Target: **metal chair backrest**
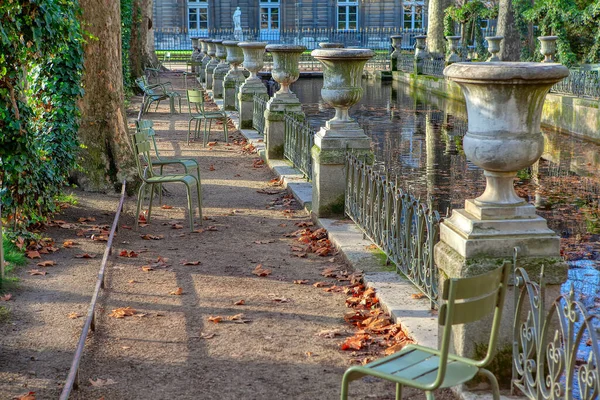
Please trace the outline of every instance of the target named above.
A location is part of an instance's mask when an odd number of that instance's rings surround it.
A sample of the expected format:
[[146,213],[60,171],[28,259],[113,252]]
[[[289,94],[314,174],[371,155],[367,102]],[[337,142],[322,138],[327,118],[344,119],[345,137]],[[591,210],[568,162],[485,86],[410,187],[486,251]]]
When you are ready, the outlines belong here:
[[158,160],[160,160],[160,154],[159,154],[155,136],[156,136],[156,132],[153,128],[153,121],[144,119],[140,119],[135,121],[136,127],[137,132],[143,132],[147,134],[149,142],[151,140],[155,155]]
[[199,90],[187,90],[188,110],[190,116],[194,116],[193,115],[192,107],[194,107],[196,113],[205,114],[204,101],[204,92]]
[[[147,133],[143,131],[139,131],[132,135],[133,147],[135,156],[136,164],[141,179],[145,181],[147,177],[148,178],[153,176],[153,170],[151,156],[150,157],[151,147],[150,142]],[[146,163],[146,166],[142,165],[140,158],[141,155]]]
[[442,298],[444,302],[439,309],[438,324],[444,326],[440,351],[440,375],[444,375],[451,334],[453,325],[468,323],[478,321],[494,312],[486,356],[481,360],[464,359],[463,361],[478,367],[483,367],[491,361],[494,355],[508,281],[511,270],[511,263],[507,261],[503,266],[491,271],[477,276],[458,279],[449,279],[444,282],[442,293]]
[[139,78],[136,78],[135,82],[142,91],[147,95],[152,96],[156,94],[153,90],[148,87],[148,85],[147,81],[144,76]]

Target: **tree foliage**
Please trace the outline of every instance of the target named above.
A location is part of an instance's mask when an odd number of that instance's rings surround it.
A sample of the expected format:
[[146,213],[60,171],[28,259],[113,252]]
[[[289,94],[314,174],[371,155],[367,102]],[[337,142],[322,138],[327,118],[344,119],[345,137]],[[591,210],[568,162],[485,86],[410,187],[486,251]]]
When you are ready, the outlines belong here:
[[464,44],[465,42],[474,43],[478,54],[487,54],[487,50],[484,45],[484,40],[482,32],[480,28],[482,20],[496,18],[498,14],[498,7],[494,5],[488,4],[480,0],[472,0],[451,6],[445,9],[445,16],[444,23],[446,35],[454,35],[454,25],[459,24],[461,31],[461,38]]
[[77,0],[23,0],[0,2],[0,181],[2,189],[1,198],[3,210],[17,221],[26,225],[42,220],[56,208],[54,199],[67,179],[71,170],[75,167],[78,147],[77,134],[80,114],[76,103],[82,94],[81,77],[83,66],[83,31],[78,19],[80,8]]

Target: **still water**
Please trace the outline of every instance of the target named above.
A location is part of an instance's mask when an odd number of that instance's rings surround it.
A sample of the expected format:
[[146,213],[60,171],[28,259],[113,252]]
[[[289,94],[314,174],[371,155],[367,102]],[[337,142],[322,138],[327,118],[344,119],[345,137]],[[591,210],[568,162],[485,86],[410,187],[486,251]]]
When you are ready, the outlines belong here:
[[[462,136],[466,133],[467,121],[466,109],[463,103],[412,90],[407,85],[397,82],[363,81],[364,95],[362,100],[349,111],[372,139],[378,168],[396,177],[401,185],[422,199],[430,199],[433,208],[445,216],[455,208],[463,208],[465,199],[480,196],[485,186],[483,171],[467,160],[462,149]],[[590,309],[599,306],[598,291],[600,287],[600,176],[597,171],[600,166],[600,145],[544,128],[545,149],[542,159],[529,169],[520,171],[515,182],[517,193],[536,206],[539,214],[548,220],[549,226],[561,236],[561,252],[570,265],[569,282],[562,288],[567,291],[571,283]],[[320,95],[323,79],[300,79],[292,88],[301,101],[310,123],[316,130],[334,115],[334,110],[323,102]]]

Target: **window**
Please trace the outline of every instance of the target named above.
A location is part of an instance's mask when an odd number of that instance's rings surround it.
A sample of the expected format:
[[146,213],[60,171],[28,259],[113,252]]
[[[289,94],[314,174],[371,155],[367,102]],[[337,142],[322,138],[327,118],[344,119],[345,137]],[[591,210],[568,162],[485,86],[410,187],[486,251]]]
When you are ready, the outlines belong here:
[[337,26],[338,30],[357,30],[358,26],[358,1],[346,0],[341,0],[337,2]]
[[403,29],[423,29],[424,25],[423,23],[424,15],[424,2],[420,1],[414,2],[405,2],[403,6]]
[[208,30],[208,5],[207,0],[188,0],[188,27],[189,31]]
[[260,0],[260,30],[279,30],[280,22],[280,0]]

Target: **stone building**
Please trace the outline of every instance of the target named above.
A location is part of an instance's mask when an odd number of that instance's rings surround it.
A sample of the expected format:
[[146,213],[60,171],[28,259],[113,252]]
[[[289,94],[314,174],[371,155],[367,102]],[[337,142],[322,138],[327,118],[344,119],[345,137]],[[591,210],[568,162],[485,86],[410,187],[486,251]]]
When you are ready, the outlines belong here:
[[241,25],[243,30],[255,30],[272,38],[282,31],[306,29],[332,29],[349,32],[369,28],[390,28],[421,29],[426,26],[426,0],[215,0],[154,0],[154,27],[159,31],[163,30],[188,33],[192,35],[204,36],[211,29],[233,29],[232,15],[238,6],[241,10]]

